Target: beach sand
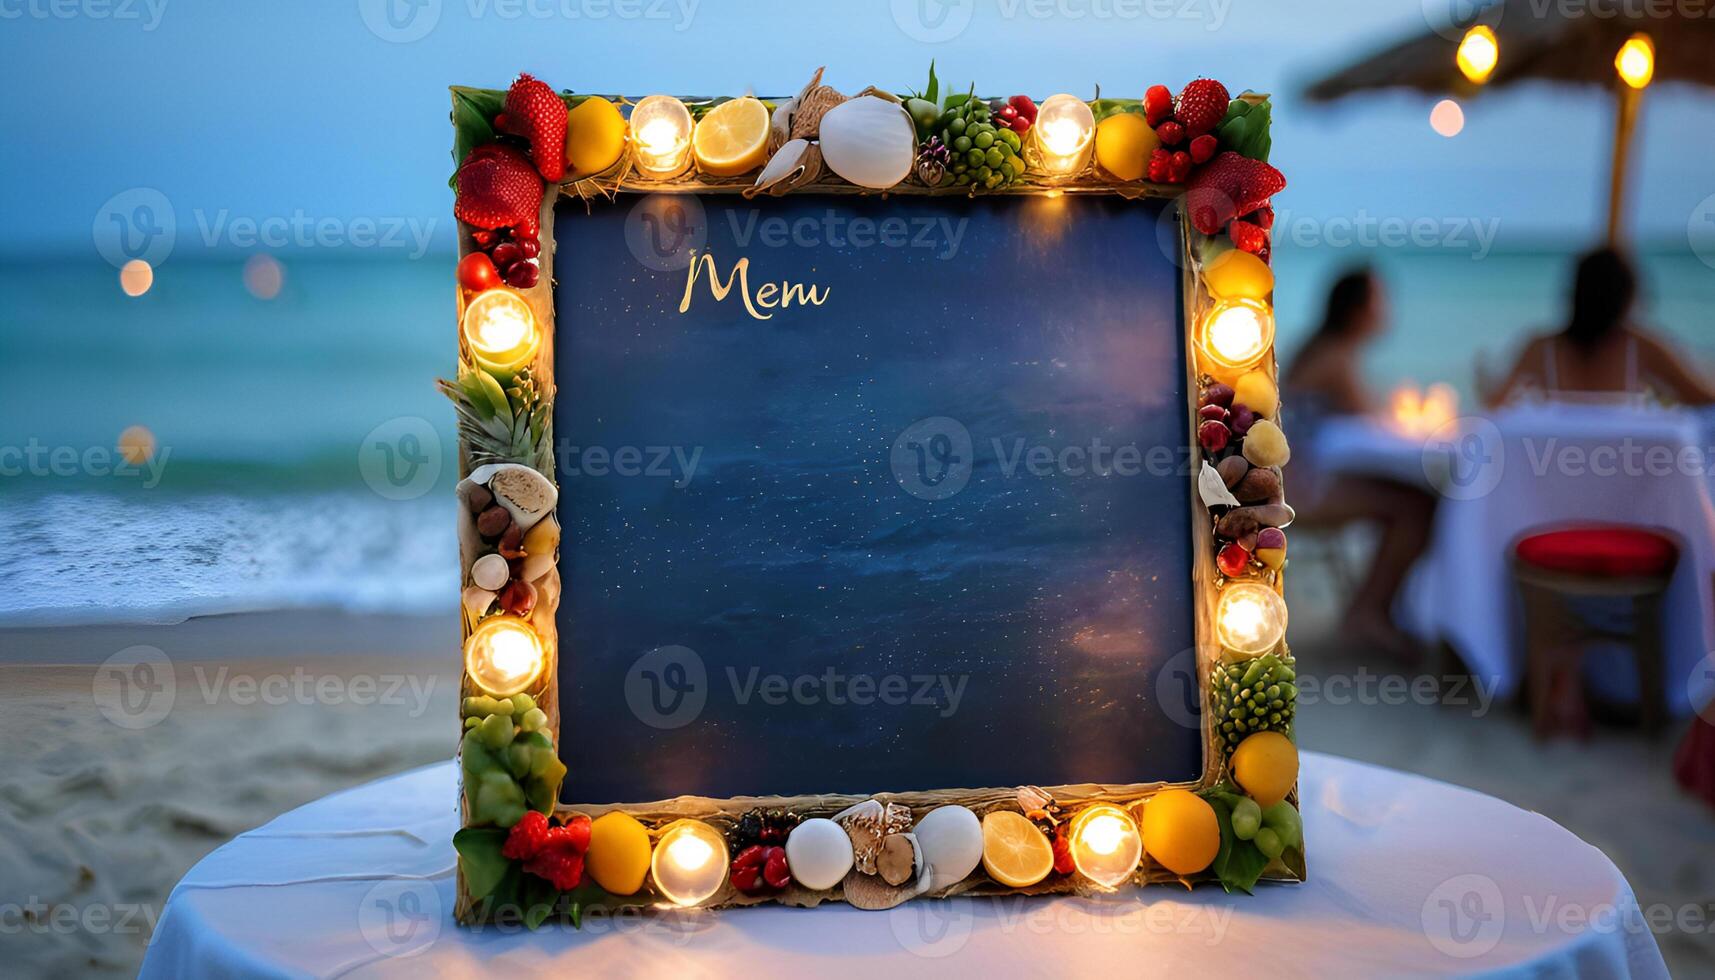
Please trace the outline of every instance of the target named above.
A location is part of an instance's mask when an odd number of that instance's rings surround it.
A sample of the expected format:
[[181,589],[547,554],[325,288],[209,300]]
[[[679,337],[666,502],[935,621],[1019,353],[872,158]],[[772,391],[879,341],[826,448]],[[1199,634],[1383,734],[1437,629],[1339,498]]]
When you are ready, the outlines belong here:
[[[0,901],[26,907],[0,923],[0,954],[13,974],[131,974],[141,962],[150,929],[175,882],[203,855],[238,833],[327,793],[451,756],[456,736],[456,620],[367,618],[304,613],[219,617],[170,626],[0,631],[0,648],[10,666],[0,665],[0,740],[10,755],[0,774]],[[1599,730],[1589,742],[1534,743],[1524,719],[1509,705],[1381,703],[1385,699],[1336,697],[1331,691],[1301,713],[1300,738],[1307,748],[1353,757],[1472,787],[1548,815],[1606,852],[1627,875],[1644,907],[1701,908],[1703,928],[1657,935],[1675,975],[1715,973],[1715,812],[1678,792],[1669,772],[1674,736],[1651,742],[1625,730]],[[97,667],[116,650],[147,643],[171,656],[175,682],[171,709],[148,727],[124,728],[152,716],[117,711],[114,689],[97,687]],[[1295,649],[1303,669],[1327,677],[1380,676],[1337,643],[1316,602],[1295,602]],[[382,703],[334,703],[328,692]]]

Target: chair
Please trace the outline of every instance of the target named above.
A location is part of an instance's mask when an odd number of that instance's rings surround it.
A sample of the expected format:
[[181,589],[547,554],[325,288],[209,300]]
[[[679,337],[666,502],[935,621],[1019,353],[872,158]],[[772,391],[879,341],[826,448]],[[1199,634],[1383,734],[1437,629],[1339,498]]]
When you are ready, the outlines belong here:
[[[1656,531],[1628,525],[1588,525],[1530,531],[1514,545],[1512,571],[1523,598],[1529,699],[1534,731],[1543,738],[1562,728],[1588,734],[1590,722],[1582,684],[1583,645],[1593,640],[1623,641],[1631,647],[1639,686],[1638,722],[1647,733],[1658,733],[1666,719],[1661,606],[1679,556],[1677,543]],[[1633,620],[1629,633],[1587,623],[1574,608],[1579,601],[1594,598],[1629,599]]]

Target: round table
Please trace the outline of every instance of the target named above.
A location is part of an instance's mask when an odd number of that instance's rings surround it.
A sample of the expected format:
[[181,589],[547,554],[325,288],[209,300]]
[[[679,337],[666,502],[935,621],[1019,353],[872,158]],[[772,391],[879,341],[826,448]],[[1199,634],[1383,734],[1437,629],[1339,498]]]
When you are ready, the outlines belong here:
[[417,770],[324,798],[234,839],[198,863],[172,892],[141,972],[142,977],[347,975],[783,977],[1038,976],[1223,975],[1323,976],[1482,973],[1540,976],[1668,976],[1659,950],[1628,884],[1606,856],[1546,818],[1465,789],[1330,756],[1305,753],[1302,785],[1309,882],[1261,887],[1255,896],[1226,895],[1219,887],[1130,889],[1104,899],[961,898],[911,902],[887,912],[865,912],[838,904],[809,911],[770,906],[721,912],[673,911],[586,918],[583,929],[464,929],[452,922],[456,772],[451,762]]

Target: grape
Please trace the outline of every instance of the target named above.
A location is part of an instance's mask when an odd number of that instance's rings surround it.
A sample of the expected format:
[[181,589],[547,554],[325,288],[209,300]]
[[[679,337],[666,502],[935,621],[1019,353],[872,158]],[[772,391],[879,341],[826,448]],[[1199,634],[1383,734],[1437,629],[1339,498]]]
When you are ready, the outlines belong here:
[[979,132],[973,142],[976,147],[986,150],[994,144],[995,138],[992,134],[985,132]]
[[1242,798],[1232,809],[1231,822],[1234,835],[1242,840],[1250,840],[1254,838],[1262,824],[1263,814],[1258,804],[1250,798]]
[[999,147],[990,146],[985,155],[984,161],[987,166],[992,169],[998,169],[1007,157]]
[[1291,804],[1283,800],[1264,811],[1262,817],[1264,827],[1273,831],[1281,840],[1285,846],[1299,848],[1303,847],[1303,828],[1301,815]]
[[495,714],[487,718],[475,731],[479,736],[484,746],[497,753],[510,745],[516,734],[512,719],[509,715]]
[[1285,849],[1285,844],[1275,831],[1267,827],[1263,827],[1256,832],[1253,842],[1262,854],[1271,860],[1278,858]]
[[527,732],[535,732],[543,728],[547,723],[547,715],[539,708],[531,707],[523,716],[520,722],[521,727]]
[[952,146],[953,151],[962,154],[966,153],[971,150],[973,146],[973,142],[970,137],[961,135],[954,139]]

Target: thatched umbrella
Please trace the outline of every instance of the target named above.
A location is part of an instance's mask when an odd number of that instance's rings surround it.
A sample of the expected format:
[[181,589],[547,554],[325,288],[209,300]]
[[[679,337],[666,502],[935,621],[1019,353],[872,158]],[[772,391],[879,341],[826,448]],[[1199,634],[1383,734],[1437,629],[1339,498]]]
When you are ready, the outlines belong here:
[[[1577,2],[1546,2],[1542,0],[1506,0],[1486,5],[1467,16],[1379,52],[1313,84],[1306,93],[1311,100],[1329,101],[1362,91],[1389,88],[1407,88],[1435,94],[1473,95],[1478,89],[1530,80],[1601,86],[1616,91],[1617,105],[1608,230],[1610,241],[1618,238],[1628,153],[1643,88],[1622,82],[1616,69],[1616,56],[1626,42],[1641,33],[1654,45],[1653,78],[1715,87],[1715,21],[1709,5],[1657,0],[1581,0]],[[1488,77],[1481,84],[1466,78],[1455,59],[1466,30],[1486,24],[1498,43],[1499,57]]]

